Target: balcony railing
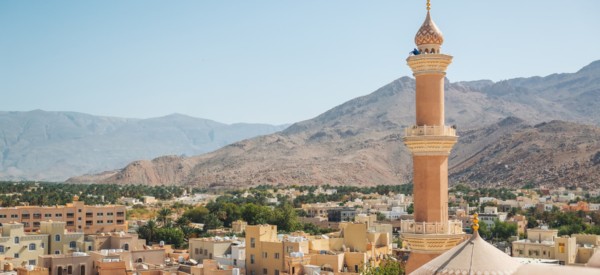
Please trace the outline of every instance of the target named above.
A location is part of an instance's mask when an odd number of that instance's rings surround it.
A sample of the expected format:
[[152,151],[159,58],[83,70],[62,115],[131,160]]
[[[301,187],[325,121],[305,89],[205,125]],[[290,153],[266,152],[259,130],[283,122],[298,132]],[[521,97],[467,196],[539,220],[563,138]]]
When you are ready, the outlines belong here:
[[401,220],[401,233],[424,234],[459,234],[463,233],[462,226],[462,221],[458,220],[451,220],[446,223],[428,222],[416,222],[413,220]]
[[428,126],[426,125],[422,126],[414,126],[405,128],[405,137],[416,136],[456,136],[456,128],[449,126]]

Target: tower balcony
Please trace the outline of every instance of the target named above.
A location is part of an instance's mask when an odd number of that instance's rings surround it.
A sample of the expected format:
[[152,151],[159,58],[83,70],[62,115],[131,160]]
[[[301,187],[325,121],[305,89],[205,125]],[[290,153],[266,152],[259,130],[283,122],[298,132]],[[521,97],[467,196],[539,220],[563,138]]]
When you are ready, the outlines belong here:
[[413,126],[409,128],[405,128],[405,136],[402,138],[405,144],[413,154],[417,156],[430,155],[449,155],[454,145],[458,139],[456,135],[456,129],[448,126]]
[[413,220],[403,220],[401,223],[401,236],[408,244],[410,250],[414,252],[429,253],[441,253],[450,249],[466,239],[467,235],[462,231],[462,222],[457,220],[448,221],[444,223],[428,222],[417,222]]
[[405,128],[405,137],[424,136],[447,136],[456,137],[456,128],[449,126],[426,126],[428,125],[421,126],[413,125],[415,126]]
[[436,54],[423,54],[411,56],[406,59],[407,63],[412,70],[415,77],[419,75],[428,74],[441,74],[445,75],[446,69],[451,64],[453,56],[447,55],[434,53]]
[[463,230],[462,221],[458,220],[451,220],[444,223],[438,222],[417,222],[413,220],[401,220],[401,233],[420,234],[464,234]]

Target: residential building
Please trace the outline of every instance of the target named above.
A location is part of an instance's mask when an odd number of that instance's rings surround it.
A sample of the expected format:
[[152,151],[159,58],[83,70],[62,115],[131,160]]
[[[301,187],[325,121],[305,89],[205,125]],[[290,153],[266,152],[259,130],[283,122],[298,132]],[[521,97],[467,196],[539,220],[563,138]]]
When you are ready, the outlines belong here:
[[328,220],[330,222],[345,222],[354,221],[355,215],[356,217],[357,212],[355,208],[343,207],[336,207],[338,208],[334,208],[327,210]]
[[60,221],[42,221],[40,224],[40,233],[47,235],[49,239],[45,255],[46,254],[68,254],[74,252],[81,252],[86,251],[84,240],[84,234],[81,232],[69,232],[66,228],[66,222]]
[[126,207],[122,205],[98,205],[90,206],[79,200],[79,196],[74,196],[73,202],[63,206],[55,206],[51,207],[45,206],[21,206],[0,208],[0,223],[4,224],[13,221],[23,223],[25,232],[39,231],[42,221],[64,221],[66,224],[66,229],[70,231],[83,232],[86,234],[93,234],[101,232],[120,231],[127,231],[127,226],[125,219]]
[[61,254],[41,255],[38,257],[39,261],[38,266],[43,267],[48,269],[49,275],[91,275],[95,274],[94,271],[92,257],[88,254],[84,252],[74,252],[70,254]]
[[20,266],[24,263],[31,265],[36,265],[40,255],[44,255],[48,244],[48,235],[44,234],[27,234],[25,233],[23,224],[15,222],[9,222],[1,224],[0,251],[0,266],[9,263],[15,266]]

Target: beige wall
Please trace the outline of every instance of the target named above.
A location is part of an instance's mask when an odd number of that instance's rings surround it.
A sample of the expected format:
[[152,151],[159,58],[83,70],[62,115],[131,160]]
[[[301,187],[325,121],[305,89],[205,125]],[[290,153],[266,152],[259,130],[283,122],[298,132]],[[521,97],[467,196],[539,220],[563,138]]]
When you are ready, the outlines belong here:
[[[80,254],[82,255],[47,255],[39,256],[39,263],[38,265],[43,267],[48,268],[50,275],[90,275],[94,274],[93,271],[93,264],[92,257],[89,255]],[[70,269],[71,273],[68,273]]]
[[350,223],[345,226],[343,231],[344,237],[343,235],[345,245],[350,251],[361,252],[365,252],[367,249],[367,225],[362,223]]

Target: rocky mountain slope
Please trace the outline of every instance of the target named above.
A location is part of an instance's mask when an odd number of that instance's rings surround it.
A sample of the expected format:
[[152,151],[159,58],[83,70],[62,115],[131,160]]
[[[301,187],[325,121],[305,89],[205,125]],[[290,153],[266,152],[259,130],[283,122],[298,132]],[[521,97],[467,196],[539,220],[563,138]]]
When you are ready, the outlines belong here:
[[[147,161],[136,161],[119,170],[73,178],[69,182],[99,182],[165,184],[181,184],[234,187],[270,183],[297,184],[351,184],[355,185],[396,184],[410,181],[410,155],[401,142],[402,128],[411,125],[414,120],[414,79],[403,77],[366,96],[354,99],[332,109],[313,119],[294,124],[281,132],[235,143],[213,152],[188,158],[176,157],[165,157]],[[507,156],[501,157],[502,152],[511,152],[507,146],[531,146],[535,140],[526,140],[527,133],[533,134],[543,128],[529,126],[540,122],[558,119],[595,125],[600,125],[600,101],[596,100],[600,95],[600,61],[596,61],[575,73],[509,80],[500,82],[482,81],[447,83],[446,100],[447,123],[458,125],[461,140],[451,158],[452,179],[481,184],[494,184],[517,185],[527,180],[549,180],[543,184],[562,184],[561,176],[540,178],[536,175],[526,176],[524,170],[513,169],[510,176],[482,177],[486,173],[498,172],[492,164],[495,160],[514,161]],[[579,153],[581,162],[595,151],[593,140],[598,140],[597,126],[578,125],[565,122],[554,122],[549,124],[563,123],[565,127],[559,127],[565,136],[575,136],[574,131],[585,132],[587,151]],[[560,145],[559,139],[547,138],[545,146],[538,145],[540,150],[545,150],[538,158],[523,160],[532,163],[543,161],[543,157],[556,156],[548,151]],[[572,161],[566,153],[544,169],[560,169]],[[566,145],[580,149],[579,145],[569,145],[570,140],[563,139]],[[522,154],[520,158],[527,158],[533,154]],[[593,180],[595,176],[591,175],[583,180]],[[499,151],[488,151],[497,147]]]
[[121,167],[134,160],[172,154],[179,155],[195,155],[211,151],[239,140],[275,132],[285,127],[257,124],[238,124],[228,125],[209,120],[195,118],[177,114],[152,119],[130,119],[94,116],[80,113],[66,112],[49,112],[36,110],[28,112],[0,112],[0,180],[12,179],[49,180],[61,181],[78,174],[97,172]]

